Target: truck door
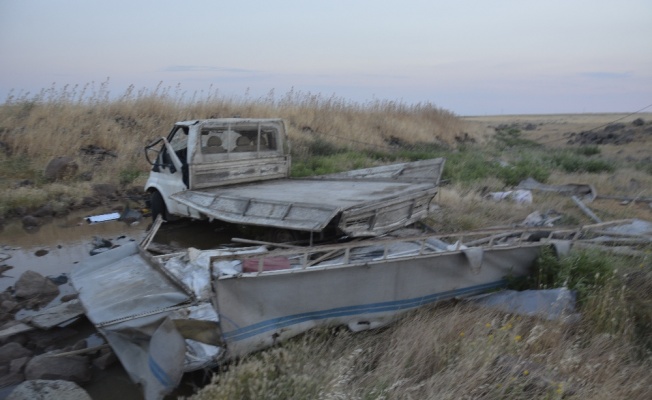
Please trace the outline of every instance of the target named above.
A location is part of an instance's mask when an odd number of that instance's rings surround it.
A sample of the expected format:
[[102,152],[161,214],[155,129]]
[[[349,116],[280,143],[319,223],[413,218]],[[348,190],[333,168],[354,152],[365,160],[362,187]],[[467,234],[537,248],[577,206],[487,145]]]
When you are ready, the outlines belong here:
[[[167,140],[170,145],[169,147],[163,144],[157,162],[154,166],[153,171],[172,175],[176,174],[180,164],[182,182],[187,189],[189,186],[188,156],[188,127],[184,126],[178,126],[169,135]],[[172,149],[174,154],[169,150]],[[158,171],[156,170],[158,166]]]

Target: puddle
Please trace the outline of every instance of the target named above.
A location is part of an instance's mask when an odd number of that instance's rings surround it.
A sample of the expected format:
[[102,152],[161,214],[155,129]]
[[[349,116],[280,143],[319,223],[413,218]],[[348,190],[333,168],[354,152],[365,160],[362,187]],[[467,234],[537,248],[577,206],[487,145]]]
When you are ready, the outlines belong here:
[[0,277],[0,292],[12,286],[21,274],[28,270],[33,270],[45,276],[57,276],[69,272],[75,264],[89,257],[89,253],[93,248],[92,241],[94,236],[110,240],[114,245],[123,244],[131,240],[141,240],[149,223],[148,219],[143,220],[140,224],[132,226],[120,221],[110,221],[93,224],[87,223],[84,218],[90,214],[86,212],[73,213],[65,217],[44,225],[34,232],[29,232],[23,229],[21,221],[10,221],[0,233],[0,253],[11,257],[1,262],[14,268],[5,271]]

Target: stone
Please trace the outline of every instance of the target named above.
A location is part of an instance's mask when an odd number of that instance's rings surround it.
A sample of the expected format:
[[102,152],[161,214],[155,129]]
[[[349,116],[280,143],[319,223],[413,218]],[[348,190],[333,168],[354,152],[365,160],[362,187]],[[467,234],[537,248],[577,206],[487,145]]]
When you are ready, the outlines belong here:
[[40,349],[44,349],[52,347],[60,348],[62,343],[73,337],[79,333],[77,330],[67,327],[61,328],[46,330],[36,330],[26,333],[30,344]]
[[28,380],[17,386],[8,396],[6,400],[47,400],[51,399],[64,400],[92,400],[89,394],[75,383],[61,380]]
[[22,224],[25,229],[30,229],[39,227],[42,223],[41,219],[36,217],[32,215],[25,215],[21,220]]
[[15,359],[10,362],[10,372],[13,373],[23,373],[25,367],[31,358],[32,357],[25,356],[27,357],[22,357]]
[[59,288],[52,281],[40,274],[34,271],[28,270],[22,274],[16,282],[14,287],[15,291],[15,296],[18,298],[30,298],[40,296],[55,295],[59,295]]
[[73,381],[71,382],[82,383],[88,382],[91,378],[92,374],[91,366],[88,358],[84,356],[75,355],[57,356],[50,353],[45,354],[33,357],[27,364],[25,368],[25,376],[27,380],[35,380],[40,379]]
[[93,360],[93,365],[98,368],[102,370],[104,370],[108,367],[113,364],[118,360],[116,356],[113,352],[108,352],[102,354]]
[[1,377],[0,378],[0,387],[3,387],[15,385],[24,381],[25,379],[24,375],[21,373],[11,373],[10,371],[10,373]]
[[33,353],[18,343],[10,342],[0,347],[0,364],[4,364],[23,357],[31,357]]
[[49,181],[53,181],[64,180],[69,179],[75,176],[78,170],[78,165],[73,158],[66,156],[60,156],[62,157],[57,157],[51,160],[47,165],[44,172],[44,177]]
[[0,313],[11,313],[17,307],[18,303],[12,300],[5,300],[0,303]]

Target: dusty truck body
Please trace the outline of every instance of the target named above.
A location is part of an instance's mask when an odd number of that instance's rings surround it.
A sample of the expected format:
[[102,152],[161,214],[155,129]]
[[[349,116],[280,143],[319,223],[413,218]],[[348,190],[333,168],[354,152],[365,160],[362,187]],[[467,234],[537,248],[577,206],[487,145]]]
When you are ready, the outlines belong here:
[[196,120],[177,123],[166,139],[162,138],[146,147],[146,153],[156,150],[157,156],[148,159],[153,166],[145,189],[149,192],[154,216],[161,213],[166,219],[174,216],[225,221],[231,223],[313,233],[333,230],[351,237],[374,236],[411,224],[427,215],[430,203],[436,194],[444,163],[442,158],[363,169],[303,179],[290,179],[291,162],[284,122],[279,119],[229,119]]

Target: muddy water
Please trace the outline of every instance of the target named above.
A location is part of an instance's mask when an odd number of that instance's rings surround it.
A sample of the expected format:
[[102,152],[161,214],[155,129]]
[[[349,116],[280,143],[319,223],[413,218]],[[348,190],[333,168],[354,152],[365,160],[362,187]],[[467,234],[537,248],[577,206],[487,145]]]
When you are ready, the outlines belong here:
[[[118,221],[110,221],[93,224],[86,223],[85,216],[103,214],[107,210],[97,210],[75,213],[42,226],[38,230],[29,232],[24,230],[20,221],[15,221],[6,225],[0,233],[0,261],[0,265],[4,264],[13,267],[0,276],[0,291],[14,285],[17,278],[25,271],[32,270],[46,276],[56,277],[70,272],[77,263],[91,256],[90,251],[94,248],[93,236],[109,240],[114,245],[120,245],[132,241],[141,241],[146,233],[150,220],[146,218],[138,224],[131,225]],[[194,247],[202,249],[212,248],[228,242],[234,233],[222,230],[213,223],[185,223],[165,224],[159,231],[153,242],[178,248]],[[103,372],[95,368],[92,381],[83,386],[94,400],[112,399],[119,398],[123,400],[142,399],[141,391],[130,380],[120,363],[118,361]],[[85,318],[70,326],[80,333],[73,341],[84,339],[91,340],[100,340],[91,324]],[[184,377],[184,381],[170,398],[175,398],[180,395],[190,395],[196,382],[191,382],[192,377]],[[0,389],[0,399],[5,398],[14,387]],[[63,295],[73,291],[69,284],[59,286]]]
[[57,219],[32,231],[25,231],[20,221],[13,221],[5,226],[0,233],[0,252],[11,257],[2,263],[14,267],[6,272],[0,279],[0,290],[4,290],[13,284],[22,273],[28,270],[32,270],[46,276],[57,276],[63,273],[68,273],[75,264],[89,256],[89,252],[93,249],[92,241],[94,236],[109,239],[114,245],[119,245],[131,240],[140,240],[143,236],[147,226],[146,222],[131,226],[119,221],[111,221],[89,225],[84,218],[89,212],[71,214],[65,218]]

